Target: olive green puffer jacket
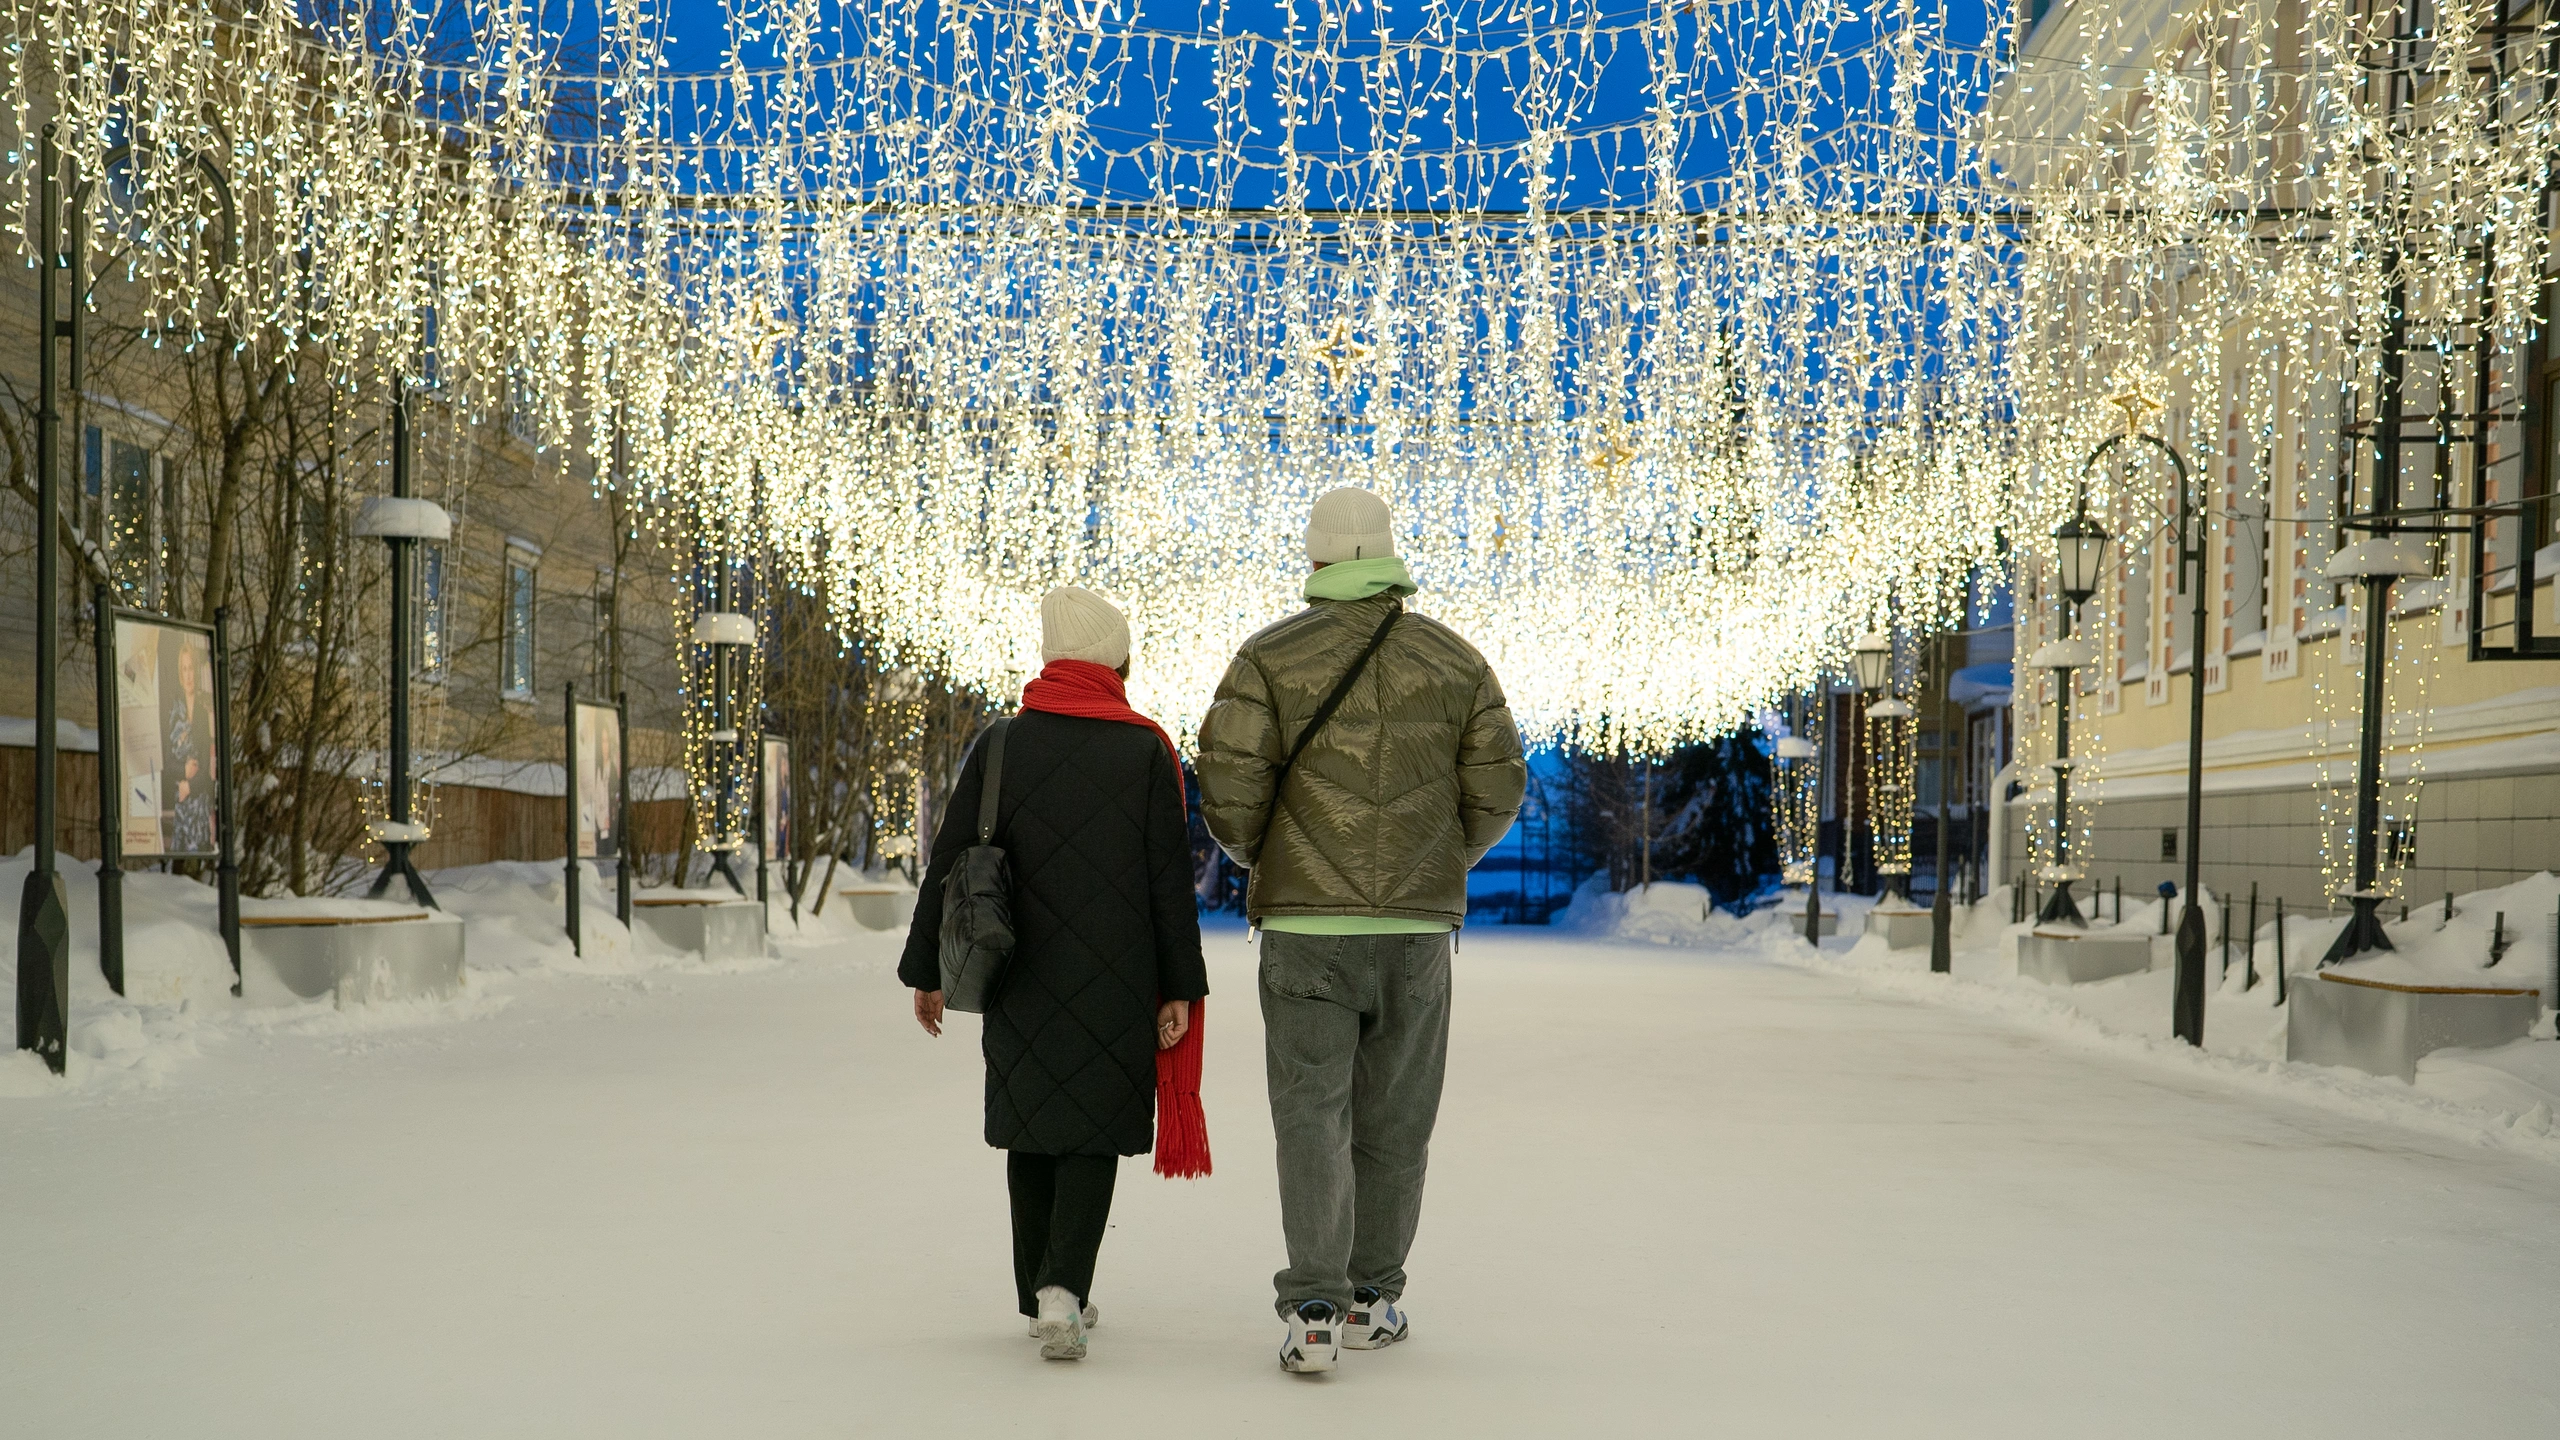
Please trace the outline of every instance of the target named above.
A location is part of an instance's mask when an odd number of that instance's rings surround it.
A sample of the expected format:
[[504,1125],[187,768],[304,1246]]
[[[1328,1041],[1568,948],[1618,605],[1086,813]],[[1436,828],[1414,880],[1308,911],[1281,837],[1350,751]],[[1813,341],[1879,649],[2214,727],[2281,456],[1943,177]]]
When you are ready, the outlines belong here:
[[1246,905],[1250,917],[1356,914],[1461,924],[1467,909],[1467,872],[1509,828],[1522,798],[1527,773],[1518,731],[1490,666],[1468,642],[1430,618],[1407,612],[1290,774],[1266,834],[1273,777],[1302,730],[1398,600],[1384,593],[1357,600],[1322,601],[1261,631],[1245,643],[1222,681],[1201,728],[1198,768],[1206,826],[1227,854],[1253,871]]

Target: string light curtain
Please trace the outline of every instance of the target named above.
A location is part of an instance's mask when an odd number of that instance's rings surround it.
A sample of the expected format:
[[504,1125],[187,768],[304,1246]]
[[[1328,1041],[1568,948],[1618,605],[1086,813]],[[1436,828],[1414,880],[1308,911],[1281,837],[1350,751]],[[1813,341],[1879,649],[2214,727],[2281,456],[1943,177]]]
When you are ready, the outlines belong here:
[[[2489,0],[2437,6],[2429,45],[2393,50],[2343,6],[2309,6],[2289,39],[2240,11],[2200,16],[2200,42],[2141,66],[2013,72],[2006,7],[1781,0],[1298,3],[1258,16],[1097,0],[731,0],[721,64],[675,74],[661,14],[639,3],[183,7],[147,0],[41,0],[9,12],[6,57],[21,138],[56,105],[69,151],[109,177],[96,193],[165,344],[271,347],[356,396],[414,382],[464,416],[517,412],[544,443],[602,457],[662,530],[763,535],[779,582],[816,586],[881,655],[1004,693],[1034,668],[1037,594],[1072,579],[1125,601],[1140,637],[1134,698],[1187,734],[1237,640],[1294,604],[1304,507],[1330,484],[1369,484],[1396,503],[1424,605],[1486,649],[1533,738],[1648,751],[1726,730],[1832,669],[1853,634],[1951,624],[2001,530],[2049,532],[2110,392],[2136,380],[2190,412],[2216,403],[2227,352],[2282,354],[2226,399],[2244,429],[2284,423],[2290,386],[2336,385],[2365,405],[2391,295],[2524,294],[2543,259],[2537,196],[2553,144],[2548,60],[2528,36],[2500,79],[2471,72]],[[2052,123],[2131,85],[2145,98],[2125,125]],[[2378,65],[2425,90],[2415,122],[2366,83]],[[23,209],[34,180],[23,148],[8,176]]]

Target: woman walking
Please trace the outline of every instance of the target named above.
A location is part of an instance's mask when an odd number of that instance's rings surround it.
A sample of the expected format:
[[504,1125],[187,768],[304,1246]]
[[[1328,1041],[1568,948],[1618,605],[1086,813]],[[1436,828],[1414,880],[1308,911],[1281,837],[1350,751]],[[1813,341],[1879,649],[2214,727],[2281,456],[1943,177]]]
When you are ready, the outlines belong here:
[[[1025,687],[1021,714],[1005,723],[993,842],[1011,862],[1014,951],[983,1013],[986,1143],[1006,1151],[1018,1305],[1047,1359],[1082,1359],[1096,1314],[1089,1299],[1120,1157],[1152,1149],[1160,1088],[1171,1111],[1156,1168],[1167,1174],[1206,1174],[1208,1157],[1198,1118],[1199,1004],[1207,990],[1195,901],[1182,777],[1169,737],[1125,700],[1131,638],[1125,617],[1098,594],[1060,586],[1041,601],[1043,673]],[[900,968],[922,1028],[938,1038],[943,1014],[940,950],[943,890],[958,854],[976,842],[988,746],[981,737],[943,809]]]

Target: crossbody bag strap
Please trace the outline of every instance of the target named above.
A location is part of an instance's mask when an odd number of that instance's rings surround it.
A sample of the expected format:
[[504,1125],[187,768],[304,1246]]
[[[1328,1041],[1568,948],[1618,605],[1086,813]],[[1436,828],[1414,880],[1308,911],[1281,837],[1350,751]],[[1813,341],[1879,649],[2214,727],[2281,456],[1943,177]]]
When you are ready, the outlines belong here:
[[1276,814],[1282,786],[1311,741],[1329,720],[1404,612],[1400,598],[1394,603],[1367,643],[1302,730],[1274,777],[1270,803],[1265,822],[1266,837],[1271,818]]
[[982,779],[982,789],[978,826],[978,845],[990,845],[998,820],[1001,779],[1006,735],[1009,728],[1009,720],[1000,718],[990,724],[986,738],[988,749],[987,760]]

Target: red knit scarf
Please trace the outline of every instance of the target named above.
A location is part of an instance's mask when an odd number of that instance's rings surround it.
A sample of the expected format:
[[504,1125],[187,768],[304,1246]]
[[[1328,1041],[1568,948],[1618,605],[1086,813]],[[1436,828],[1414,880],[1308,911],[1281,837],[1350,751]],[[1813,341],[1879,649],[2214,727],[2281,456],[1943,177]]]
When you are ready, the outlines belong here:
[[[1158,1127],[1154,1169],[1168,1178],[1195,1178],[1211,1174],[1211,1157],[1200,1096],[1204,999],[1191,1001],[1189,1029],[1176,1047],[1156,1051]],[[1026,684],[1021,701],[1022,709],[1141,725],[1154,732],[1173,761],[1178,790],[1187,805],[1187,789],[1175,745],[1160,725],[1128,705],[1123,678],[1112,669],[1085,660],[1059,659],[1048,662],[1040,675]]]

